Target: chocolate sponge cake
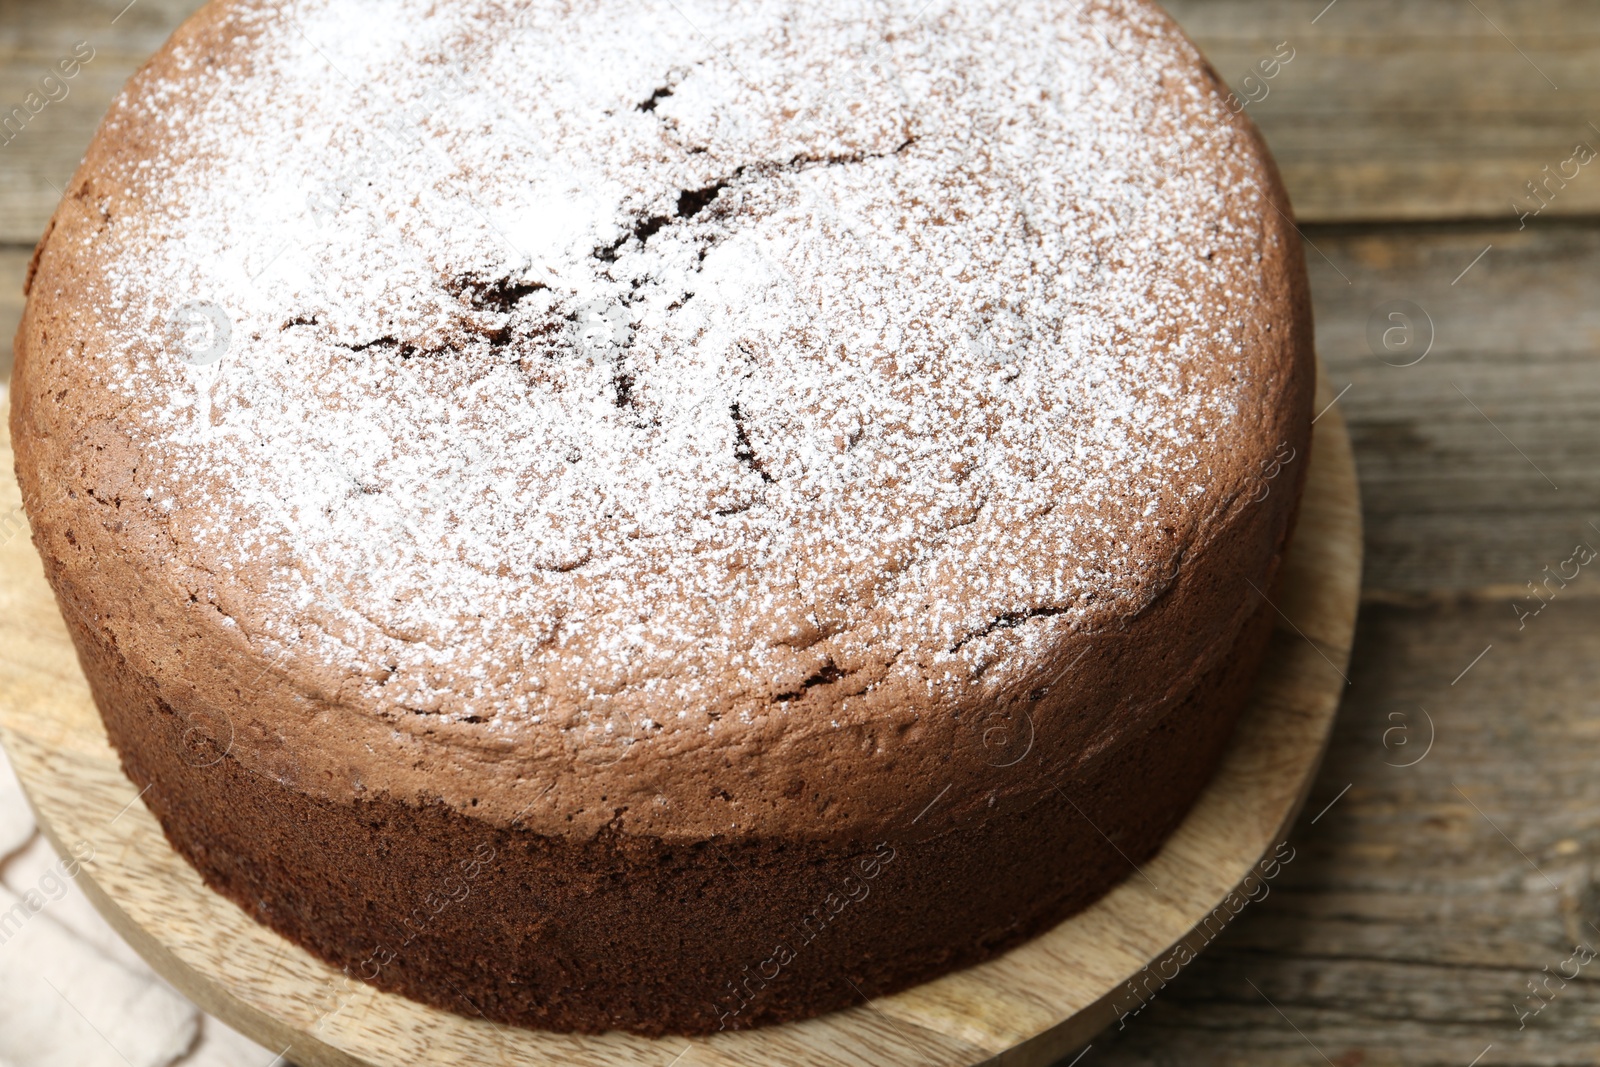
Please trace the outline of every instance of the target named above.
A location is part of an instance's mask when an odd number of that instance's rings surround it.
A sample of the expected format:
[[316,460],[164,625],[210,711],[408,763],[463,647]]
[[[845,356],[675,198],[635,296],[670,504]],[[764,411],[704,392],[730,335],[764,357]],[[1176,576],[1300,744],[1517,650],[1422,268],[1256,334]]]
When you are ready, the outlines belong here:
[[113,743],[172,843],[220,894],[353,977],[453,1011],[541,1029],[694,1033],[798,1019],[899,989],[1003,951],[1095,900],[1157,850],[1208,779],[1253,682],[1306,463],[1313,371],[1304,263],[1286,199],[1260,139],[1193,46],[1146,0],[973,0],[915,6],[727,0],[212,1],[138,73],[112,107],[37,250],[18,346],[10,425],[33,534]]

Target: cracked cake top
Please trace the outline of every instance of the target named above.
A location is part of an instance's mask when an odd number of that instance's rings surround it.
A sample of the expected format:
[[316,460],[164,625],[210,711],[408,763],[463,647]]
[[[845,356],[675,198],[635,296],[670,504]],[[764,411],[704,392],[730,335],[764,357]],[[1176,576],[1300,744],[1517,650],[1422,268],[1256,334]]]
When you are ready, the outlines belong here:
[[[27,377],[31,397],[75,389],[48,460],[89,491],[45,515],[117,515],[92,569],[124,590],[123,613],[94,607],[127,656],[246,765],[327,793],[427,796],[560,832],[762,833],[806,815],[837,833],[928,797],[888,795],[867,783],[887,768],[935,775],[999,717],[1071,762],[1228,647],[1236,617],[1171,638],[1172,670],[1111,708],[1117,654],[1087,656],[1098,635],[1131,633],[1230,524],[1299,410],[1308,332],[1286,204],[1257,140],[1189,42],[1145,2],[728,3],[708,0],[512,4],[302,0],[212,3],[119,97],[42,246],[30,315],[55,323]],[[1252,546],[1236,565],[1260,568],[1268,550]]]

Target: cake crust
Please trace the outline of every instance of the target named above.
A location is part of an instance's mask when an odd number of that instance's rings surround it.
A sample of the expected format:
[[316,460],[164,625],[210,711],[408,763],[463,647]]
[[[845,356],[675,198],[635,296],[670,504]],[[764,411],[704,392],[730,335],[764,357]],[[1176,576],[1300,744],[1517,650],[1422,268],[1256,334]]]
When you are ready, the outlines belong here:
[[[692,1032],[799,1017],[849,1002],[840,975],[875,995],[986,956],[1081,907],[1121,877],[1158,846],[1210,774],[1265,644],[1272,590],[1304,478],[1313,376],[1309,303],[1299,242],[1271,158],[1191,44],[1147,2],[934,6],[922,19],[774,3],[717,6],[713,42],[669,3],[538,7],[212,2],[177,33],[115,102],[37,250],[17,350],[11,429],[33,533],[113,739],[174,844],[221,890],[290,937],[374,983],[466,1013],[549,1028]],[[807,955],[779,936],[849,876],[866,894],[836,913],[857,928]],[[436,878],[463,897],[419,931],[407,920]],[[771,969],[780,941],[795,957],[755,995],[743,969]]]

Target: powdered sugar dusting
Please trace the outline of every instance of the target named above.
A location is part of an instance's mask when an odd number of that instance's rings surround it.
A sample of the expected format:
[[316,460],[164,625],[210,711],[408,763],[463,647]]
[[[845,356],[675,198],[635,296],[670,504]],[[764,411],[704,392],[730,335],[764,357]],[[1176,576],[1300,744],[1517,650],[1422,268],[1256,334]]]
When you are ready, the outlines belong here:
[[[173,137],[129,182],[143,208],[118,237],[129,252],[111,263],[120,349],[105,355],[107,387],[129,400],[124,420],[147,460],[139,475],[184,558],[215,572],[216,605],[265,650],[301,664],[355,665],[366,681],[336,699],[392,718],[475,723],[482,738],[513,736],[559,712],[563,729],[629,730],[631,739],[716,733],[728,715],[801,714],[802,696],[846,673],[991,684],[1065,632],[1130,614],[1160,591],[1188,537],[1233,498],[1212,460],[1252,430],[1238,415],[1247,385],[1226,372],[1265,209],[1249,166],[1188,159],[1222,111],[1188,48],[1142,6],[937,1],[918,19],[887,4],[441,4],[339,0],[240,13],[241,59],[214,65],[186,53],[187,74],[126,97],[112,114],[159,113]],[[233,337],[224,359],[199,368],[174,357],[166,327],[174,307],[194,298],[225,308]],[[823,714],[849,716],[848,691]]]

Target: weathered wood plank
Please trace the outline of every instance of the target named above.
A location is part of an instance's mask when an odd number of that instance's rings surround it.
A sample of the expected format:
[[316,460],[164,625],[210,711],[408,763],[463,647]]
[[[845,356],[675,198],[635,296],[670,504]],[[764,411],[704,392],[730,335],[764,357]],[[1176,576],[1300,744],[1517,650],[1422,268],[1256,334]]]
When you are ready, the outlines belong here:
[[19,324],[24,302],[22,290],[32,249],[26,247],[0,245],[0,382],[9,382],[13,360],[13,339]]
[[[199,6],[199,0],[83,0],[8,0],[0,5],[0,242],[32,244],[38,237],[106,109],[124,82],[165,40],[186,15]],[[77,62],[76,74],[64,78],[60,62]],[[45,84],[47,74],[56,80]]]
[[[1600,950],[1600,903],[1593,880],[1600,849],[1600,782],[1591,772],[1600,725],[1591,714],[1600,674],[1593,648],[1600,625],[1600,603],[1590,598],[1555,603],[1522,631],[1499,604],[1364,607],[1351,679],[1325,769],[1291,840],[1298,851],[1265,899],[1250,909],[1122,1031],[1105,1031],[1079,1067],[1274,1065],[1464,1067],[1492,1044],[1478,1066],[1592,1063],[1600,1014],[1600,962],[1581,967],[1519,1031],[1518,1010],[1530,1011],[1526,981],[1557,970],[1578,943]],[[1421,708],[1428,708],[1435,728],[1433,748],[1420,761],[1429,733]],[[1489,644],[1495,646],[1453,687],[1450,681]],[[1348,784],[1352,788],[1313,825],[1310,820]]]
[[[1557,171],[1580,140],[1600,150],[1600,92],[1600,7],[1572,0],[1517,5],[1500,0],[1409,0],[1404,5],[1377,0],[1168,0],[1167,7],[1203,48],[1219,72],[1244,95],[1262,98],[1249,107],[1280,163],[1299,217],[1308,221],[1485,217],[1514,218],[1513,199],[1533,208],[1540,202],[1524,198],[1527,181],[1542,181],[1546,164]],[[1600,212],[1600,168],[1572,164],[1578,177],[1547,190],[1545,216]],[[1255,66],[1282,42],[1294,49],[1294,59],[1268,81]]]
[[[1367,530],[1366,588],[1369,594],[1513,596],[1568,556],[1580,538],[1600,548],[1600,507],[1600,303],[1594,299],[1600,268],[1600,226],[1419,227],[1402,230],[1308,229],[1319,350],[1335,389],[1349,388],[1340,401],[1350,425],[1360,471]],[[1402,352],[1375,354],[1366,333],[1374,313],[1401,299],[1422,308],[1418,337],[1432,324],[1433,348],[1413,366]],[[1575,580],[1567,595],[1600,595],[1600,581]]]

